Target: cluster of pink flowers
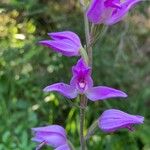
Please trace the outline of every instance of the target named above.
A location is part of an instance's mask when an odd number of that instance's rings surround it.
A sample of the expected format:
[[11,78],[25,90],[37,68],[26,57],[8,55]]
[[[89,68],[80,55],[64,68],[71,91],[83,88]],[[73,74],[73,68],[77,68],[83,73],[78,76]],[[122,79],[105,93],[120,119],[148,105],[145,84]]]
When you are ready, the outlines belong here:
[[[54,51],[62,54],[69,57],[74,56],[81,57],[77,62],[77,64],[72,67],[72,77],[69,84],[63,83],[63,82],[50,85],[44,88],[44,92],[51,92],[55,91],[66,97],[70,99],[75,99],[79,95],[84,95],[90,100],[94,102],[100,100],[100,101],[105,100],[111,98],[126,98],[127,94],[124,92],[110,87],[104,86],[99,86],[93,87],[93,80],[91,76],[91,71],[92,69],[86,62],[81,56],[81,49],[83,49],[80,39],[77,34],[70,31],[64,31],[62,32],[48,33],[51,39],[49,40],[44,40],[39,42],[40,44],[50,48]],[[124,17],[132,7],[141,0],[125,0],[122,2],[119,0],[92,0],[92,1],[86,13],[89,21],[95,24],[102,24],[111,25],[116,23],[123,19]],[[98,120],[98,124],[99,128],[105,132],[113,132],[121,128],[126,128],[133,131],[133,124],[142,124],[144,120],[144,117],[136,115],[131,115],[116,109],[110,109],[105,111],[104,111]],[[56,150],[69,150],[71,149],[67,141],[66,132],[64,128],[58,125],[49,125],[51,126],[33,128],[32,130],[34,134],[33,141],[40,143],[36,149],[38,150],[44,145],[48,145],[52,147]]]

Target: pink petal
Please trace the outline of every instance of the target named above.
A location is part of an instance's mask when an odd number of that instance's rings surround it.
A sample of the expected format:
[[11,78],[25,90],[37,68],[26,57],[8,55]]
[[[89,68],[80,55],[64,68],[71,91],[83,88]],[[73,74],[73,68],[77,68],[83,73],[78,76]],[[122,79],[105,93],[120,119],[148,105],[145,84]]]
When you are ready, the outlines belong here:
[[112,25],[120,21],[125,17],[129,10],[139,2],[142,0],[128,0],[126,1],[121,4],[121,8],[119,9],[114,10],[113,14],[111,15],[113,16],[111,16],[105,20],[105,24],[110,25]]
[[55,40],[57,41],[49,40],[43,40],[45,41],[40,41],[39,44],[41,44],[50,48],[57,52],[61,53],[66,56],[74,56],[79,55],[79,51],[80,47],[79,47],[72,42],[73,41],[67,40]]
[[91,68],[86,64],[82,58],[80,59],[79,59],[76,65],[72,67],[72,72],[73,76],[70,82],[70,85],[75,87],[78,91],[78,92],[83,94],[87,89],[93,86],[93,81],[91,77]]
[[66,145],[67,141],[66,133],[64,128],[58,125],[51,125],[49,126],[42,127],[32,128],[32,130],[34,134],[34,138],[33,136],[32,141],[34,141],[40,143],[37,147],[36,149],[38,150],[44,145],[48,145],[54,148],[61,147],[59,146]]
[[101,23],[99,22],[103,20],[102,19],[101,17],[103,13],[104,9],[104,0],[92,0],[92,1],[87,11],[87,16],[89,20],[93,23],[97,24]]
[[45,92],[48,92],[55,91],[61,94],[66,97],[73,99],[73,98],[77,97],[78,94],[76,89],[73,87],[67,84],[63,83],[55,83],[55,84],[48,86],[45,88],[44,89]]
[[58,125],[48,125],[50,126],[40,127],[32,128],[32,131],[35,132],[47,132],[56,133],[61,135],[65,137],[66,137],[66,133],[64,128]]
[[75,64],[72,68],[72,71],[73,75],[78,75],[78,73],[82,70],[85,72],[87,72],[85,73],[90,75],[91,73],[91,67],[88,66],[82,58],[81,58],[77,61],[76,66]]
[[119,90],[114,89],[109,87],[103,86],[97,86],[99,87],[94,87],[87,90],[86,92],[86,96],[87,96],[89,100],[95,101],[100,100],[104,100],[108,98],[121,97],[128,97],[126,96],[128,95],[123,92]]
[[59,147],[58,147],[54,150],[71,150],[69,146],[67,145],[69,144],[64,144],[66,145],[63,145]]
[[104,111],[102,115],[100,117],[98,123],[99,127],[105,132],[113,132],[121,128],[126,128],[131,129],[132,127],[132,125],[137,124],[142,124],[144,120],[144,117],[140,116],[136,116],[128,114],[122,111],[115,109],[111,109]]
[[56,133],[46,132],[37,132],[36,134],[35,132],[35,137],[31,139],[33,140],[31,141],[37,142],[41,142],[39,143],[44,142],[46,143],[44,144],[51,146],[55,148],[59,146],[64,145],[66,142],[66,138],[65,137],[61,135]]
[[81,44],[80,39],[77,34],[73,33],[75,32],[68,31],[64,31],[62,32],[58,32],[48,33],[49,36],[54,40],[61,40],[66,39],[70,40],[78,46],[81,47]]

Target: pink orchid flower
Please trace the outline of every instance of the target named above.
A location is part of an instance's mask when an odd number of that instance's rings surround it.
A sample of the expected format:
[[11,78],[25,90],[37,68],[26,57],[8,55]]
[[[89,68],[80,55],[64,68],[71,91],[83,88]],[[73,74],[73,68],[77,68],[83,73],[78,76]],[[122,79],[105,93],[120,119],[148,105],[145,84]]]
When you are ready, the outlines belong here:
[[56,91],[57,92],[68,98],[72,99],[77,97],[79,93],[80,94],[85,94],[89,100],[93,101],[102,100],[109,98],[120,97],[127,97],[127,94],[119,90],[104,86],[99,86],[93,87],[93,81],[91,77],[91,68],[86,64],[82,58],[77,62],[77,64],[76,65],[72,67],[72,70],[73,76],[70,82],[70,84],[71,85],[60,82],[62,83],[56,83],[48,86],[43,90],[46,92]]

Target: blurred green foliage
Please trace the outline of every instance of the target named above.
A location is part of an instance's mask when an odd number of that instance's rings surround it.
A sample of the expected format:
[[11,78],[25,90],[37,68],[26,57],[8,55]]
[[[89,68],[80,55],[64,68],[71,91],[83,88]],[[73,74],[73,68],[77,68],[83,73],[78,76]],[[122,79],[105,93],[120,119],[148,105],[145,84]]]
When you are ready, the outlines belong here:
[[[8,0],[1,0],[0,7],[0,119],[0,150],[33,150],[36,144],[31,141],[31,127],[41,126],[49,124],[59,124],[65,127],[69,138],[78,150],[79,148],[79,138],[78,134],[79,128],[78,122],[79,118],[79,110],[74,106],[79,101],[70,101],[56,93],[46,94],[42,92],[43,87],[49,84],[61,81],[65,82],[69,82],[71,75],[71,67],[77,60],[77,58],[68,58],[52,52],[47,48],[38,45],[39,40],[48,38],[47,32],[66,30],[74,31],[80,35],[82,42],[85,43],[84,36],[84,29],[83,16],[78,3],[72,0]],[[105,85],[124,90],[128,93],[129,97],[125,100],[110,100],[96,103],[88,102],[86,121],[87,129],[93,121],[98,118],[102,111],[108,108],[117,108],[132,114],[139,114],[145,116],[145,125],[137,126],[135,132],[128,132],[124,130],[111,134],[105,134],[98,130],[94,136],[87,142],[89,149],[96,150],[150,150],[150,60],[150,8],[148,1],[142,3],[131,12],[127,19],[114,26],[108,28],[104,37],[99,39],[94,47],[94,53],[93,76],[95,85]]]

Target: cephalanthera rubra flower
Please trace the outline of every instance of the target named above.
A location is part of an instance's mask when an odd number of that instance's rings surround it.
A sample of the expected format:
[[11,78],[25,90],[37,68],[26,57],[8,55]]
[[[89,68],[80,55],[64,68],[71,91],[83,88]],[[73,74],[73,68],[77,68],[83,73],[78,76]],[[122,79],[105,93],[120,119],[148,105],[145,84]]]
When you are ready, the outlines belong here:
[[67,31],[62,31],[64,32],[60,32],[48,33],[48,34],[51,38],[51,40],[44,40],[39,42],[39,44],[46,46],[50,48],[54,51],[62,54],[63,55],[70,57],[71,56],[78,56],[80,53],[79,52],[82,47],[80,40],[80,39],[77,34],[73,33],[75,32]]
[[77,62],[77,64],[76,65],[72,67],[72,70],[73,76],[70,82],[70,85],[63,83],[56,83],[48,86],[43,90],[46,92],[56,91],[57,92],[68,98],[70,98],[72,99],[78,96],[78,94],[85,94],[89,100],[93,101],[102,100],[109,98],[120,97],[127,97],[127,95],[123,92],[119,90],[114,89],[109,87],[103,86],[99,86],[93,87],[93,81],[91,77],[91,68],[86,64],[82,58]]
[[58,125],[52,125],[43,127],[32,128],[32,130],[34,134],[34,138],[33,136],[32,141],[34,141],[40,143],[37,147],[36,150],[38,150],[44,145],[48,145],[54,148],[56,149],[54,150],[70,150],[69,146],[67,142],[67,140],[66,133],[64,128]]
[[144,117],[136,115],[132,115],[116,109],[111,109],[104,111],[102,115],[100,117],[98,121],[99,128],[103,130],[105,132],[113,132],[117,130],[122,128],[126,128],[130,130],[133,130],[132,126],[135,124],[142,124],[144,120]]
[[89,20],[90,21],[95,24],[100,24],[102,23],[107,25],[111,25],[116,23],[120,21],[125,17],[129,10],[139,2],[142,0],[122,0],[124,1],[118,0],[92,0],[90,5],[87,11],[87,15]]

